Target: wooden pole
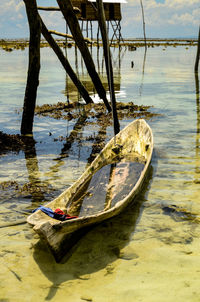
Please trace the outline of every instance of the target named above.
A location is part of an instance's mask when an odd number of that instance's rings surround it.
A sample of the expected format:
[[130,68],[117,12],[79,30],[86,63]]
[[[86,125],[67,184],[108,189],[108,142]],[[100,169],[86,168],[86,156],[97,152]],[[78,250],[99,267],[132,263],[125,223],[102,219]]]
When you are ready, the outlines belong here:
[[[199,80],[198,73],[194,73],[195,77],[195,81],[196,93],[196,100],[197,116],[197,135],[199,135],[200,133],[200,107],[199,92],[200,91],[199,86]],[[200,142],[200,138],[199,136],[199,140]],[[199,148],[199,152],[200,154],[200,150]]]
[[42,27],[41,29],[43,35],[58,57],[61,63],[65,69],[68,74],[80,93],[83,98],[87,104],[89,103],[93,103],[93,102],[86,89],[78,78],[76,74],[73,70],[67,59],[64,55],[62,51],[58,45],[49,32],[41,18],[40,17]]
[[198,40],[197,51],[196,58],[194,71],[196,72],[194,73],[198,73],[199,60],[200,54],[200,26],[199,29]]
[[88,19],[86,22],[86,36],[88,39]]
[[98,22],[97,35],[97,46],[99,49],[99,24]]
[[114,133],[115,135],[120,131],[120,127],[117,114],[116,105],[115,93],[114,91],[113,72],[109,44],[109,42],[106,27],[106,22],[104,9],[102,0],[96,0],[98,12],[99,24],[101,32],[103,43],[104,52],[106,67],[107,74],[109,87],[111,100],[112,105],[112,109],[114,128]]
[[[60,36],[72,39],[73,41],[74,39],[75,38],[71,35],[66,33],[67,34],[59,32],[58,32],[54,30],[49,30],[48,29],[49,33]],[[85,41],[89,43],[93,43],[93,41],[89,38],[84,38]]]
[[74,13],[71,1],[69,0],[57,0],[57,2],[68,25],[76,43],[83,57],[86,67],[91,78],[93,82],[97,92],[100,97],[104,102],[106,106],[108,111],[111,111],[111,108],[106,97],[106,92],[104,88],[97,72],[96,71],[94,63],[86,43],[85,42],[76,16]]
[[90,21],[90,25],[91,35],[91,40],[93,40],[93,28],[92,21]]
[[28,134],[32,134],[34,115],[37,93],[37,88],[39,84],[40,59],[40,49],[41,27],[40,20],[38,16],[36,0],[31,1],[27,0],[24,0],[29,26],[30,33],[29,48],[29,62],[27,80],[25,93],[23,111],[21,125],[21,134],[23,135]]
[[145,24],[144,12],[142,0],[140,0],[141,7],[142,11],[143,27],[144,38],[145,44],[145,48],[147,48],[146,39]]

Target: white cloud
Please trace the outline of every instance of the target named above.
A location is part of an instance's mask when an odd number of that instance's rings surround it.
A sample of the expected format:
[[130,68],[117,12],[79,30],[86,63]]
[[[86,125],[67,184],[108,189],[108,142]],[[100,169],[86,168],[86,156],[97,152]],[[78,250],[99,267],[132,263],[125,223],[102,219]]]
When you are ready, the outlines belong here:
[[16,10],[17,12],[22,9],[24,9],[24,3],[25,2],[21,1],[16,5]]
[[173,8],[174,9],[187,9],[197,4],[199,7],[199,0],[166,0],[164,6],[165,7],[167,7],[171,9]]
[[25,9],[24,2],[21,0],[11,0],[9,1],[1,0],[0,7],[0,12],[1,20],[0,22],[6,22],[10,20],[16,20],[25,18]]
[[[145,15],[146,30],[148,36],[156,35],[159,36],[159,33],[163,31],[167,34],[170,29],[174,34],[185,31],[190,27],[191,34],[196,33],[196,29],[199,24],[200,9],[199,6],[199,0],[165,0],[164,3],[157,3],[156,0],[143,0],[144,11]],[[14,25],[24,27],[28,31],[27,19],[23,0],[0,0],[0,23],[1,33],[3,28],[4,32],[8,31],[12,32]],[[142,18],[140,0],[128,0],[128,3],[122,5],[122,20],[123,32],[131,32],[131,35],[142,36]],[[40,12],[47,26],[51,29],[55,29],[61,31],[65,30],[65,22],[61,14],[56,12]],[[38,0],[38,5],[56,5],[56,0]]]
[[199,21],[199,16],[197,11],[199,10],[199,0],[166,0],[165,3],[156,3],[155,0],[145,0],[143,2],[145,13],[145,15],[147,19],[147,24],[157,26],[163,24],[171,24],[169,25],[176,24],[186,25],[193,24],[197,24]]
[[179,14],[181,15],[176,14],[172,15],[171,19],[169,20],[169,24],[177,25],[178,24],[182,25],[189,24],[187,25],[191,24],[198,25],[198,21],[194,18],[193,14],[185,13],[183,14]]
[[59,12],[40,12],[40,14],[44,22],[49,29],[54,30],[61,30],[59,31],[65,30],[65,24],[66,24],[61,13]]
[[10,14],[9,15],[14,13],[20,10],[23,5],[23,1],[19,0],[13,0],[7,1],[3,0],[3,1],[1,0],[0,7],[0,15],[2,15],[2,16],[6,14]]
[[[191,27],[190,28],[191,35],[196,32],[196,28],[199,24],[200,11],[199,4],[199,0],[165,0],[164,3],[157,3],[156,0],[143,0],[143,4],[145,17],[145,21],[147,32],[150,37],[152,32],[162,32],[162,29],[165,33],[169,30],[175,34],[183,33],[185,28],[188,33],[187,27]],[[142,18],[141,11],[140,0],[129,0],[126,8],[125,4],[123,10],[124,11],[123,18],[123,25],[126,26],[128,31],[128,26],[132,26],[133,31],[142,26]],[[193,33],[192,30],[192,26],[193,28]]]
[[195,9],[192,11],[192,16],[193,14],[194,19],[198,21],[198,25],[200,22],[199,23],[200,15],[200,5],[199,8]]

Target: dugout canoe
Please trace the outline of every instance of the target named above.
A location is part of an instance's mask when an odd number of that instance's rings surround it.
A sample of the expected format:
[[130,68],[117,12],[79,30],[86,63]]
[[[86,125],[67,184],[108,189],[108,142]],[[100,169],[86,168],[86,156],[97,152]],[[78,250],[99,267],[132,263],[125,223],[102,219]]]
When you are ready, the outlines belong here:
[[54,210],[58,208],[71,215],[76,215],[79,217],[69,220],[61,221],[51,218],[40,210],[33,213],[27,218],[27,222],[32,225],[34,230],[47,244],[50,248],[56,260],[60,259],[67,242],[72,241],[72,235],[75,235],[92,225],[96,224],[117,215],[123,211],[139,192],[146,177],[149,166],[151,161],[153,149],[153,137],[152,130],[144,119],[138,119],[129,124],[114,137],[110,140],[78,180],[72,186],[67,189],[59,196],[44,206]]

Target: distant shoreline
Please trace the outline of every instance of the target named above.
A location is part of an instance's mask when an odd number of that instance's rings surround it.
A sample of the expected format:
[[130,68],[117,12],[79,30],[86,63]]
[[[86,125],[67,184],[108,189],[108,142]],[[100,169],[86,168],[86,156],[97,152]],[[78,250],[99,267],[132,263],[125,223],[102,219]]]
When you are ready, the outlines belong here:
[[[160,38],[153,37],[149,38],[146,38],[147,41],[195,41],[195,43],[198,39],[194,37],[189,37],[169,38]],[[29,41],[29,38],[25,37],[27,38],[0,38],[0,42],[5,41],[22,41],[20,42],[25,41],[23,42]],[[125,41],[144,41],[144,38],[142,37],[126,37],[122,39]],[[41,41],[45,40],[46,39],[41,39]],[[56,39],[59,40],[65,40],[63,39]]]
[[[196,46],[197,44],[197,39],[193,38],[147,38],[146,43],[148,47],[161,46]],[[15,49],[20,49],[22,50],[29,46],[29,39],[25,38],[21,38],[23,39],[0,39],[0,48],[6,51],[11,51]],[[113,41],[112,45],[113,47],[124,46],[130,47],[130,50],[134,50],[134,48],[144,47],[145,46],[145,42],[144,38],[125,38],[118,43],[117,39]],[[69,39],[69,37],[67,40],[62,38],[63,39],[56,39],[56,40],[60,47],[71,47],[75,45],[74,41]],[[94,39],[88,44],[95,46],[99,45],[100,47],[102,44],[100,39],[99,44],[96,43],[98,42]],[[49,44],[43,39],[41,39],[41,47],[49,47]]]

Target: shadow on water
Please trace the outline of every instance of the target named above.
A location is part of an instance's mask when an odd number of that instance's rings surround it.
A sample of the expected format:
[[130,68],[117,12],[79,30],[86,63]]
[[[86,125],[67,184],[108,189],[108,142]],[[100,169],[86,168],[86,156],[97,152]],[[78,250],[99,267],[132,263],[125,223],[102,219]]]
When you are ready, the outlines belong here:
[[90,274],[91,274],[100,270],[105,269],[105,275],[111,274],[114,269],[113,262],[118,259],[131,260],[138,258],[136,254],[132,253],[127,256],[126,254],[121,251],[132,239],[138,220],[142,214],[142,205],[146,200],[153,173],[153,168],[151,167],[149,171],[148,179],[144,182],[142,191],[135,200],[133,204],[129,205],[125,211],[119,215],[100,224],[94,227],[83,237],[79,240],[69,258],[68,256],[69,250],[66,254],[61,263],[56,263],[52,255],[44,243],[40,239],[34,247],[34,251],[33,256],[43,274],[52,282],[51,286],[45,300],[51,300],[56,294],[58,287],[64,282],[75,279],[85,280],[90,279]]
[[68,157],[69,156],[69,152],[72,147],[73,143],[77,141],[79,139],[79,135],[81,134],[86,123],[87,117],[86,113],[82,115],[81,114],[74,126],[73,129],[68,137],[66,137],[66,139],[65,143],[64,143],[61,151],[59,157],[58,157],[53,160],[57,163],[50,167],[50,171],[53,172],[54,176],[57,179],[56,173],[58,172],[60,168],[64,163],[63,159]]
[[[76,46],[74,48],[74,55],[75,61],[74,63],[76,74],[79,79],[84,85],[87,90],[91,96],[96,96],[96,91],[94,85],[90,77],[86,71],[83,67],[83,63],[82,56],[79,56],[79,52]],[[114,47],[112,50],[112,55],[113,67],[115,75],[115,80],[114,85],[115,91],[120,91],[121,75],[121,67],[122,61],[126,51],[126,47],[117,47],[119,48]],[[105,58],[102,52],[99,52],[100,48],[98,46],[96,49],[97,51],[96,56],[94,53],[93,59],[96,65],[97,70],[102,82],[104,89],[109,93],[109,88],[108,84],[107,77],[105,70]],[[68,75],[66,73],[65,89],[63,92],[67,99],[72,101],[81,100],[80,93],[76,89],[74,84]],[[68,56],[67,51],[65,56]],[[92,46],[91,49],[92,51]]]
[[29,137],[28,141],[25,142],[24,147],[24,152],[27,171],[28,179],[29,180],[28,184],[23,185],[29,194],[26,198],[29,197],[31,200],[32,204],[30,204],[30,209],[34,209],[42,203],[51,199],[57,193],[55,189],[51,186],[47,180],[41,180],[41,174],[39,170],[39,166],[37,157],[36,146],[35,148],[36,143],[33,137]]

